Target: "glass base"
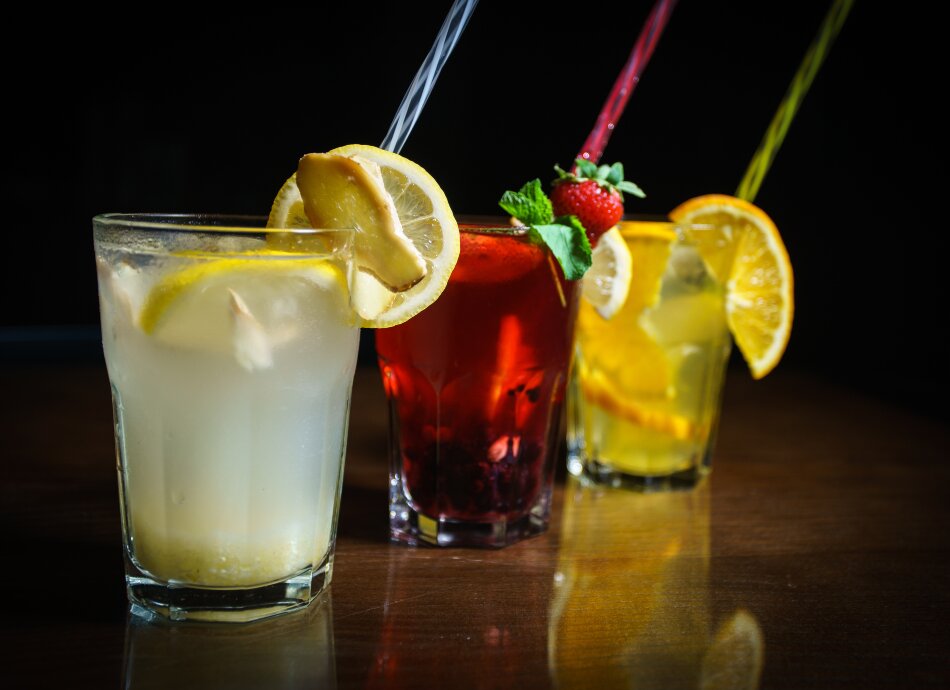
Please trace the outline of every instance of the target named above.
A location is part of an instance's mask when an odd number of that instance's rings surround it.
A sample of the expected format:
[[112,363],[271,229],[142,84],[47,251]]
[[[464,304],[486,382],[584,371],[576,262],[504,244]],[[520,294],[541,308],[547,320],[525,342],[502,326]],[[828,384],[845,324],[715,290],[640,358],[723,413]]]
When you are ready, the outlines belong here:
[[431,518],[417,511],[409,504],[401,500],[392,501],[390,507],[390,533],[394,540],[412,545],[427,545],[447,547],[468,547],[501,548],[546,531],[549,525],[549,495],[527,514],[514,520],[501,520],[493,522],[462,521],[443,518]]
[[174,621],[229,622],[250,622],[291,612],[306,607],[329,586],[332,572],[332,557],[328,557],[319,568],[306,568],[284,580],[246,588],[204,588],[160,581],[138,569],[134,563],[126,562],[127,593],[134,613],[139,615],[156,614]]
[[568,468],[571,473],[585,481],[598,485],[620,488],[646,493],[693,489],[709,474],[710,467],[704,464],[668,474],[654,475],[637,475],[619,470],[608,464],[593,460],[582,461],[575,456],[568,460]]

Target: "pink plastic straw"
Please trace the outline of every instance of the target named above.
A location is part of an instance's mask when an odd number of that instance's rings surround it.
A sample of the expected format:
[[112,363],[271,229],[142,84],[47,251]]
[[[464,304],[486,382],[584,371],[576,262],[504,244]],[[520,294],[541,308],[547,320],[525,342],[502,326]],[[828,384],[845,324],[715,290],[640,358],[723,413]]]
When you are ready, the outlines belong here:
[[612,89],[598,116],[595,125],[581,149],[578,157],[598,163],[611,135],[658,42],[661,35],[678,0],[657,0],[648,17],[625,65],[614,84]]

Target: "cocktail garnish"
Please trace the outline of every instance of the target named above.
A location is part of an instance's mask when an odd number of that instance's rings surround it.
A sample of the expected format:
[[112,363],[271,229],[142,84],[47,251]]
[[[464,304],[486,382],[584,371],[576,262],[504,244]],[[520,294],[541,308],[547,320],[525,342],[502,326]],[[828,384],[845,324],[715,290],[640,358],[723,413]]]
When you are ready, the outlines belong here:
[[632,273],[632,256],[618,228],[613,227],[601,236],[592,253],[592,265],[583,284],[583,297],[594,306],[598,314],[603,318],[609,320],[619,311],[626,301],[629,291]]
[[669,214],[673,220],[687,223],[708,224],[717,226],[717,233],[703,233],[701,242],[697,237],[697,249],[709,270],[726,288],[726,312],[729,328],[755,379],[762,378],[779,363],[789,340],[793,316],[793,273],[787,251],[775,224],[764,211],[750,203],[727,195],[710,194],[694,198],[680,205]]
[[392,199],[386,192],[378,165],[358,156],[311,153],[300,158],[296,179],[307,217],[314,228],[352,228],[356,229],[355,252],[357,263],[377,278],[393,292],[405,291],[426,277],[426,267],[421,255],[404,233]]
[[546,245],[557,260],[568,280],[579,280],[591,265],[591,248],[584,226],[576,216],[571,215],[555,217],[551,201],[543,191],[540,180],[536,179],[524,184],[519,191],[506,191],[499,202],[500,207],[528,227],[528,233],[532,241]]
[[[355,144],[337,148],[313,158],[303,157],[301,168],[330,159],[354,162],[368,175],[357,174],[368,189],[352,189],[356,182],[331,171],[332,184],[318,184],[305,172],[302,180],[300,171],[287,180],[277,194],[267,224],[271,228],[296,228],[328,223],[336,227],[358,227],[355,275],[350,277],[351,302],[364,327],[383,328],[404,322],[431,304],[441,294],[458,259],[460,243],[457,223],[445,195],[435,180],[422,167],[400,155],[372,146]],[[274,232],[273,243],[279,246],[295,240]],[[374,216],[388,226],[381,238],[373,222]],[[418,267],[413,256],[422,258],[423,272],[421,279],[414,277]],[[296,250],[306,251],[306,237]],[[302,194],[302,186],[312,186],[308,193]],[[398,224],[399,234],[389,233]],[[327,171],[317,171],[318,177]]]
[[617,162],[610,166],[596,164],[577,157],[574,172],[568,172],[555,165],[558,177],[553,183],[551,198],[554,213],[559,216],[575,215],[585,228],[591,245],[596,246],[599,237],[621,221],[624,211],[623,191],[643,199],[646,195],[634,182],[624,180],[623,164]]

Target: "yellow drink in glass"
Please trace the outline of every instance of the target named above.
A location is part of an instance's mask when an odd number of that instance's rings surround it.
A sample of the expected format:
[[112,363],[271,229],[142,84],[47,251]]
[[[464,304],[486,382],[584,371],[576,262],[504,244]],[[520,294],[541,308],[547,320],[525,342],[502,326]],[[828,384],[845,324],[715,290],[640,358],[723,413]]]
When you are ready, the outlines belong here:
[[632,276],[628,298],[619,312],[606,320],[588,303],[581,303],[576,332],[576,361],[568,408],[569,470],[604,483],[631,486],[647,490],[692,486],[708,472],[712,444],[717,424],[723,379],[731,347],[731,338],[726,319],[724,285],[714,276],[729,275],[727,268],[714,263],[731,261],[732,253],[724,249],[720,255],[703,234],[714,234],[714,226],[681,225],[665,222],[628,221],[621,224],[621,233],[632,257]]

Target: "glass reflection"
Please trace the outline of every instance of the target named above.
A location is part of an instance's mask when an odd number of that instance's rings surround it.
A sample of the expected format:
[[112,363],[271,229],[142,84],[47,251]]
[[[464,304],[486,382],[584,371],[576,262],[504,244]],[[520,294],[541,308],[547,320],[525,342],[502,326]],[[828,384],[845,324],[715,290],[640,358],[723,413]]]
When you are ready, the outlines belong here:
[[248,624],[172,623],[144,611],[127,615],[123,687],[129,690],[168,689],[266,688],[276,690],[303,688],[336,688],[331,597],[328,593],[302,611]]
[[[385,594],[381,603],[378,629],[367,620],[367,629],[378,635],[363,688],[430,688],[434,689],[520,687],[542,690],[547,686],[547,628],[545,621],[553,588],[554,562],[540,540],[528,540],[502,550],[462,549],[451,550],[391,548]],[[473,585],[473,573],[478,575],[478,584]]]
[[588,485],[572,476],[567,480],[562,518],[562,538],[549,621],[549,671],[556,688],[606,687],[631,688],[757,688],[762,664],[761,633],[753,615],[741,610],[712,630],[709,592],[710,512],[708,480],[691,491],[644,493]]

